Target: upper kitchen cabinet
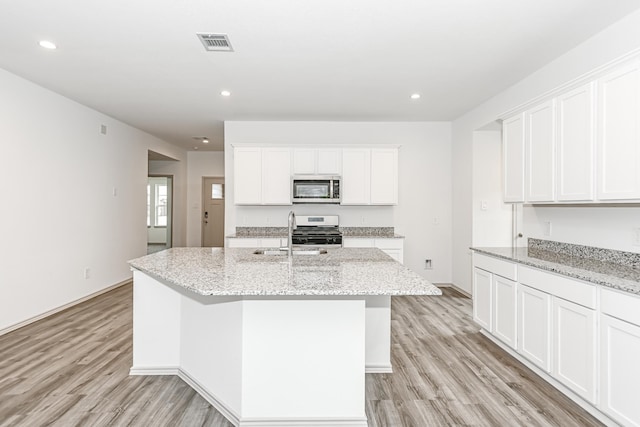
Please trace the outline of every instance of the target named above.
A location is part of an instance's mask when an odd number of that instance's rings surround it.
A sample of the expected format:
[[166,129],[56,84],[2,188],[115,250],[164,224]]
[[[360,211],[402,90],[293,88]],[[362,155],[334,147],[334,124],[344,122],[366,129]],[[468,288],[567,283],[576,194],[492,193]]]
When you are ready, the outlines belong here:
[[342,152],[342,174],[341,187],[342,196],[341,205],[395,205],[398,201],[398,148],[393,148],[345,148]]
[[293,174],[309,174],[332,175],[339,175],[341,171],[341,166],[342,150],[339,148],[295,148],[293,151]]
[[636,60],[631,63],[619,67],[598,80],[598,119],[597,123],[598,191],[597,195],[599,200],[617,200],[640,199],[640,61]]
[[[529,202],[554,202],[555,184],[555,151],[556,147],[555,140],[555,103],[552,99],[525,112],[525,144],[526,152],[525,156],[526,162],[526,191],[525,200]],[[518,145],[514,140],[513,145]],[[513,127],[517,129],[519,125]],[[512,145],[511,150],[515,150]]]
[[370,204],[371,194],[371,150],[367,148],[348,148],[343,150],[342,155],[341,204],[346,205],[366,205]]
[[525,149],[525,139],[524,112],[503,121],[503,192],[505,202],[524,202],[525,172],[525,165],[524,161]]
[[559,95],[556,99],[557,119],[557,201],[592,201],[594,197],[594,160],[595,118],[594,109],[595,83],[592,82],[569,92]]
[[291,205],[291,150],[287,147],[234,147],[234,192],[235,204],[240,205]]

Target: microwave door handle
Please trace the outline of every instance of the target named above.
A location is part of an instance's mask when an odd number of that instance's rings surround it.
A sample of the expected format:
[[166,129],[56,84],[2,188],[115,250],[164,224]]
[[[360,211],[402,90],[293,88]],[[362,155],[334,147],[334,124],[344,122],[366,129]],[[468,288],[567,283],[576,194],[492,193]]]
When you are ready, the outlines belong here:
[[333,199],[334,195],[333,180],[329,180],[329,191],[330,189],[329,195],[329,199]]

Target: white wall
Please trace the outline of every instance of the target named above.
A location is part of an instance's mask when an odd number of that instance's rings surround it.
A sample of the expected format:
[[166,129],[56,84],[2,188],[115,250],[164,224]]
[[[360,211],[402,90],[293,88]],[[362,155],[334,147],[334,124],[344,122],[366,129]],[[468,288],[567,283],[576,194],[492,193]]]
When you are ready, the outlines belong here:
[[[640,48],[640,11],[631,14],[578,46],[513,86],[477,107],[453,122],[453,191],[454,195],[453,208],[454,215],[453,232],[453,283],[467,291],[471,291],[471,257],[468,247],[472,245],[472,228],[473,214],[472,175],[468,172],[472,162],[474,132],[488,123],[495,121],[501,114],[518,106],[598,67],[632,50]],[[555,208],[538,208],[535,212],[542,212],[538,209],[549,209],[544,215],[554,221],[560,228],[552,239],[561,238],[574,243],[588,235],[595,236],[589,240],[594,246],[615,246],[619,248],[627,247],[620,238],[606,239],[602,237],[610,232],[618,236],[622,234],[614,230],[620,227],[627,229],[632,227],[633,208],[614,208],[628,213],[618,214],[623,217],[624,224],[612,224],[613,220],[606,219],[604,225],[601,208],[581,208],[573,213]],[[530,210],[525,216],[525,223],[532,232],[541,214],[532,217]],[[580,213],[580,227],[568,228],[561,232],[566,222]],[[604,228],[601,232],[593,233],[600,228]]]
[[[158,139],[0,69],[0,175],[3,185],[0,221],[3,227],[0,273],[0,331],[109,287],[132,277],[126,260],[146,254],[146,193],[148,149],[180,159],[185,159],[185,152]],[[99,134],[101,124],[107,125],[107,135]],[[90,268],[90,279],[84,279],[83,274],[86,267]],[[176,234],[176,240],[184,239],[184,235]]]
[[[399,144],[399,206],[344,206],[294,205],[293,210],[298,214],[339,214],[341,226],[394,226],[398,234],[406,235],[404,261],[407,266],[437,284],[451,281],[451,144],[450,123],[436,122],[225,122],[225,163],[227,192],[226,219],[226,235],[234,233],[236,226],[286,226],[287,213],[291,210],[292,206],[274,206],[252,207],[233,205],[233,144],[242,143],[303,144],[322,145],[371,144]],[[433,270],[423,269],[425,257],[433,260]]]
[[202,188],[202,177],[224,177],[224,152],[204,152],[192,151],[187,154],[188,162],[188,180],[187,203],[187,238],[186,245],[200,247],[202,242],[201,235],[202,222],[201,220]]

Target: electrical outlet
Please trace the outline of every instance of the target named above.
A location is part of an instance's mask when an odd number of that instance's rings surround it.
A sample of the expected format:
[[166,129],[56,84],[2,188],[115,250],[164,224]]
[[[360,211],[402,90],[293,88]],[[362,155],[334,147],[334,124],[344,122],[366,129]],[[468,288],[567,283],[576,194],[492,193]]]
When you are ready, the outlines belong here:
[[431,269],[433,268],[432,264],[432,260],[430,259],[425,259],[425,267],[423,268],[427,269]]
[[549,221],[548,221],[544,223],[544,235],[547,236],[551,236],[552,234],[552,223]]
[[83,273],[84,280],[85,279],[89,279],[90,277],[90,269],[89,267],[85,267]]
[[488,208],[488,202],[486,200],[482,200],[480,204],[480,208],[482,211],[486,211]]

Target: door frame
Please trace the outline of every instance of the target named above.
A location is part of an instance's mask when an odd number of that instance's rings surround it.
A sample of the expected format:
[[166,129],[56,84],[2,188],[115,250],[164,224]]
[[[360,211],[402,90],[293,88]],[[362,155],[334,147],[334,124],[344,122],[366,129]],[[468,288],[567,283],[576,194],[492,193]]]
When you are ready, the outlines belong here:
[[204,184],[206,179],[222,179],[223,183],[223,202],[225,210],[225,215],[223,219],[223,248],[226,244],[226,239],[224,235],[225,226],[226,222],[226,197],[227,193],[226,182],[225,176],[201,176],[201,210],[199,219],[201,232],[200,233],[200,247],[204,247],[204,237],[205,229],[203,225],[203,221],[205,210],[205,201],[206,195],[205,193],[206,189]]
[[174,186],[174,174],[148,174],[146,178],[166,178],[171,181],[168,190],[168,213],[169,215],[167,229],[167,240],[166,244],[167,248],[173,247],[173,222],[174,214],[173,216],[174,194],[173,188]]

